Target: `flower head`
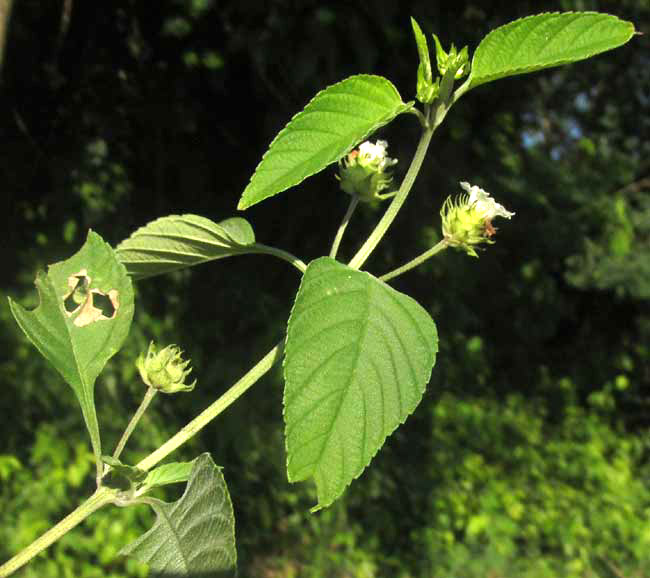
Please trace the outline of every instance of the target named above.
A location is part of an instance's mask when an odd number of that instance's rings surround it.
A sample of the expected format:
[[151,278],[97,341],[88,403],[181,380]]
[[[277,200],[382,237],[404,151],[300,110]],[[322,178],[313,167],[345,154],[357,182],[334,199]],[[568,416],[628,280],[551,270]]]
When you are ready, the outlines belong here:
[[146,385],[166,393],[174,393],[182,391],[192,391],[197,381],[188,384],[183,383],[192,370],[189,366],[191,361],[182,359],[182,351],[175,345],[170,345],[158,351],[152,340],[146,354],[142,353],[136,360],[136,365],[142,378]]
[[339,162],[339,173],[336,177],[340,180],[342,190],[349,194],[358,196],[360,200],[369,202],[385,198],[391,195],[384,195],[380,193],[391,185],[392,177],[389,173],[385,172],[387,168],[397,163],[397,159],[392,159],[386,155],[388,143],[379,139],[375,144],[367,141],[351,152]]
[[491,220],[498,216],[510,219],[515,213],[508,211],[491,197],[489,193],[477,186],[472,186],[466,182],[461,182],[461,186],[468,194],[460,195],[454,199],[448,197],[441,210],[443,236],[450,246],[454,246],[462,249],[472,256],[477,256],[474,246],[483,243],[493,244],[494,242],[491,238],[496,232]]

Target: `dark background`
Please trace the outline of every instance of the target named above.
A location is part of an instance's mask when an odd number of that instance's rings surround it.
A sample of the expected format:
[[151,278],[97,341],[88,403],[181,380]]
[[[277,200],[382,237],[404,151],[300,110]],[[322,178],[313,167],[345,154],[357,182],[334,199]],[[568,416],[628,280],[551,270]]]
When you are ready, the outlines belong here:
[[[316,498],[310,484],[288,485],[284,468],[280,370],[275,370],[173,458],[185,459],[207,450],[224,469],[235,509],[242,576],[508,576],[650,576],[650,493],[647,468],[650,370],[650,67],[647,36],[636,36],[628,45],[585,62],[479,87],[462,98],[437,133],[409,201],[366,267],[379,275],[411,259],[439,239],[439,207],[464,179],[489,191],[517,216],[500,224],[496,243],[474,259],[450,250],[392,283],[421,302],[436,319],[441,351],[423,402],[338,502],[324,513],[307,513]],[[470,55],[489,30],[522,16],[547,10],[600,10],[634,22],[638,31],[649,31],[650,2],[641,0],[532,2],[333,2],[184,0],[92,2],[14,2],[2,67],[0,187],[2,293],[30,306],[37,304],[33,284],[36,271],[77,251],[90,227],[114,245],[150,220],[169,214],[196,213],[217,221],[237,214],[236,203],[271,139],[317,91],[354,73],[380,74],[392,80],[406,101],[414,97],[417,57],[408,17],[414,15],[427,35],[435,31],[445,47],[469,45]],[[242,256],[137,284],[136,322],[126,345],[98,381],[96,391],[104,447],[114,446],[143,392],[132,362],[150,340],[179,344],[191,356],[199,384],[192,394],[157,398],[124,455],[135,463],[217,397],[281,338],[300,276],[286,263],[263,256]],[[92,492],[92,460],[73,393],[20,334],[4,301],[0,307],[0,413],[0,559],[18,551]],[[326,253],[348,202],[329,168],[294,188],[244,212],[260,242],[285,249],[308,261]],[[115,553],[152,521],[146,508],[97,514],[21,572],[20,576],[136,576],[144,570]],[[417,119],[406,114],[377,134],[388,140],[397,180],[403,176],[418,139]],[[348,229],[339,258],[350,258],[381,215],[380,209],[361,208]]]

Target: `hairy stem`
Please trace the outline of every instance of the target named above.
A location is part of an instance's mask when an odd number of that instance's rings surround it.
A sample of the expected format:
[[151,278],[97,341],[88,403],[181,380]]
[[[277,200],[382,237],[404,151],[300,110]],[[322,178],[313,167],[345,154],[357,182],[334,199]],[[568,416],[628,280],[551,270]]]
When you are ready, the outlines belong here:
[[434,246],[417,257],[398,268],[378,278],[383,281],[386,281],[396,277],[416,267],[425,261],[448,247],[448,243],[445,238]]
[[10,575],[38,554],[60,538],[97,510],[109,503],[114,499],[116,491],[103,487],[96,490],[94,494],[57,524],[51,528],[28,546],[0,567],[0,578],[4,578]]
[[359,199],[358,195],[353,195],[351,199],[345,215],[338,229],[331,248],[329,256],[334,259],[336,255],[345,231],[354,211],[358,205]]
[[113,458],[118,459],[133,431],[152,400],[156,394],[158,390],[152,387],[148,387],[143,399],[126,428],[114,451]]
[[148,470],[195,435],[244,393],[269,370],[281,357],[285,341],[281,341],[238,381],[220,397],[195,418],[181,429],[171,438],[148,456],[138,463],[137,467],[143,470]]
[[369,237],[350,262],[349,266],[357,269],[362,266],[381,240],[394,220],[407,197],[418,174],[427,151],[434,129],[430,128],[423,131],[411,164],[403,181],[395,197],[379,222]]
[[249,248],[248,253],[265,254],[272,255],[288,262],[298,269],[302,273],[304,273],[307,267],[305,263],[297,257],[286,251],[273,247],[258,243],[256,243]]

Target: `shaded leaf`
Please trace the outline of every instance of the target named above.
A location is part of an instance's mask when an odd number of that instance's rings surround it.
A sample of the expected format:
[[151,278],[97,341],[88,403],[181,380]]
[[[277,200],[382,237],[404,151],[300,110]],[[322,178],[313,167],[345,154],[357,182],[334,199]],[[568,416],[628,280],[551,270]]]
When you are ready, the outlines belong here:
[[116,247],[117,258],[124,264],[129,274],[135,278],[140,279],[173,271],[229,256],[251,252],[251,248],[255,242],[255,236],[251,226],[246,220],[238,217],[232,218],[216,223],[204,217],[188,214],[184,215],[172,215],[160,218],[140,228]]
[[330,164],[339,160],[355,146],[376,130],[412,107],[412,103],[404,104],[397,90],[389,80],[379,76],[358,75],[350,77],[319,92],[280,132],[272,142],[243,193],[238,205],[238,209],[244,209],[300,183],[306,178],[319,172]]
[[526,73],[581,60],[612,49],[626,43],[634,33],[634,25],[611,15],[593,12],[569,12],[565,13],[546,13],[522,18],[492,31],[481,41],[473,57],[469,86],[474,87],[484,83],[508,76]]
[[40,271],[35,281],[41,302],[35,310],[28,311],[9,298],[11,310],[20,327],[45,358],[54,366],[74,391],[79,401],[90,436],[96,458],[100,461],[101,445],[94,400],[94,388],[95,380],[107,362],[120,348],[129,331],[134,309],[132,286],[124,268],[117,260],[111,247],[96,233],[89,231],[86,242],[80,251],[67,260],[49,266],[47,274]]
[[397,291],[365,272],[358,271],[327,257],[313,261],[306,270],[289,320],[284,365],[285,382],[284,408],[288,477],[293,482],[313,477],[317,487],[318,507],[324,507],[332,503],[355,477],[359,476],[390,434],[412,413],[420,401],[434,365],[438,339],[435,324],[425,310],[413,299]]
[[233,509],[223,476],[208,453],[199,456],[194,462],[189,481],[182,497],[177,502],[167,503],[151,498],[146,498],[146,503],[150,504],[156,513],[157,517],[153,527],[139,538],[121,550],[121,555],[129,555],[149,565],[153,577],[170,578],[222,578],[236,576],[236,557]]

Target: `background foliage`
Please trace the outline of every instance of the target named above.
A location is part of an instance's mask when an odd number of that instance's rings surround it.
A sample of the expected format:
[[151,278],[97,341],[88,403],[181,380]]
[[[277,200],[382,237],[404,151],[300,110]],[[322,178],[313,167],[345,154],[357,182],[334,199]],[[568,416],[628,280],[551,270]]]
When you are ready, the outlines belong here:
[[[274,372],[173,458],[186,459],[208,450],[223,468],[235,509],[242,576],[464,576],[649,576],[648,391],[650,384],[650,140],[648,35],[585,63],[480,87],[458,103],[437,135],[414,192],[392,231],[367,264],[377,274],[399,265],[438,240],[440,204],[462,179],[482,186],[517,214],[478,261],[450,251],[393,284],[425,305],[436,321],[441,338],[438,361],[421,406],[386,444],[369,469],[332,508],[311,516],[314,488],[287,484],[282,436],[280,372]],[[167,0],[152,6],[133,0],[103,3],[22,1],[14,6],[2,73],[4,155],[0,161],[2,291],[27,306],[35,306],[35,271],[76,252],[91,227],[114,245],[147,221],[172,213],[197,213],[218,221],[236,214],[236,202],[273,135],[319,90],[353,73],[375,73],[391,78],[406,99],[414,93],[417,56],[407,17],[414,15],[426,33],[436,32],[443,43],[474,47],[487,31],[514,18],[543,10],[598,9],[632,21],[641,32],[649,29],[650,4],[647,0],[528,2],[371,2],[352,6],[346,3]],[[105,446],[113,446],[143,393],[132,362],[151,339],[178,343],[190,354],[200,383],[192,394],[156,400],[123,455],[137,461],[209,403],[281,337],[300,278],[287,264],[259,256],[244,256],[137,284],[135,324],[126,346],[96,383],[98,410]],[[72,393],[19,334],[3,299],[0,365],[2,428],[0,451],[0,558],[8,557],[69,511],[92,490],[92,457]],[[288,249],[307,261],[325,253],[347,203],[330,170],[247,212],[259,241]],[[115,554],[152,521],[146,508],[98,513],[18,574],[22,576],[144,576],[145,569]],[[417,137],[416,119],[406,116],[380,132],[404,171]],[[350,257],[379,215],[369,208],[354,217],[340,257]]]

